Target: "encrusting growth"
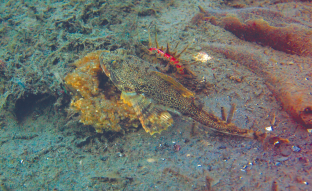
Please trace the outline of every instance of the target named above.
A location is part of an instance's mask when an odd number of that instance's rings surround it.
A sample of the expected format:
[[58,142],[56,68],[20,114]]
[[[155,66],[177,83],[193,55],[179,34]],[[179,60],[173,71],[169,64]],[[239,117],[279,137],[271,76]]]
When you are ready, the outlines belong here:
[[73,89],[73,97],[70,105],[70,109],[75,112],[80,113],[80,122],[86,125],[92,125],[100,134],[103,130],[107,130],[119,132],[124,132],[130,127],[138,127],[139,122],[133,108],[120,101],[120,93],[102,72],[99,60],[99,56],[103,51],[95,51],[76,61],[74,64],[77,68],[73,72],[68,74],[65,78],[65,83]]

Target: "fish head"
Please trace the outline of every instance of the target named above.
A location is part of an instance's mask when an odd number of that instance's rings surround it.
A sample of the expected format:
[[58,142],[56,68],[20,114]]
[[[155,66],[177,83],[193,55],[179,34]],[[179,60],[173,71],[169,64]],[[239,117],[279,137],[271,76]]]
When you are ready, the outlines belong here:
[[120,91],[129,92],[135,92],[135,89],[132,83],[131,78],[131,74],[129,68],[128,64],[127,57],[119,52],[103,52],[100,56],[100,65],[103,71],[106,75]]

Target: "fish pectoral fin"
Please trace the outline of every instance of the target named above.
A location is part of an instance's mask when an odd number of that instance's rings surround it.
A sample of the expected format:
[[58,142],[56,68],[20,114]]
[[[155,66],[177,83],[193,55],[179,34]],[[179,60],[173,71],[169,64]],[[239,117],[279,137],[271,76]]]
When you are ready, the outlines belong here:
[[151,134],[152,135],[155,133],[160,133],[164,130],[165,130],[172,125],[173,125],[174,121],[172,115],[163,107],[152,102],[152,100],[142,95],[137,94],[132,92],[122,92],[121,97],[124,102],[132,106],[138,117],[142,125],[142,126],[146,132]]
[[194,97],[195,95],[194,93],[186,88],[181,84],[178,82],[173,78],[167,75],[160,72],[154,71],[151,72],[155,74],[164,80],[169,84],[177,91],[180,92],[181,95],[185,97]]

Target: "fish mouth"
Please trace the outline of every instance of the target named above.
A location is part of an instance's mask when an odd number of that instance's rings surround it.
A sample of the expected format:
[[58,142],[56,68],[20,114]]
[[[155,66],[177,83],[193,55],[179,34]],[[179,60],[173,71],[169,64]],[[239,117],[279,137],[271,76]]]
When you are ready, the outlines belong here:
[[112,74],[102,62],[101,64],[100,64],[103,71],[106,75],[111,80],[115,86],[119,88],[120,82],[120,78],[119,80],[118,76],[115,75],[114,72]]
[[100,65],[103,71],[106,75],[108,77],[112,76],[111,75],[111,74],[107,68],[108,67],[104,67],[106,66],[102,63]]
[[105,74],[113,83],[117,88],[121,90],[124,89],[121,82],[122,82],[122,79],[117,75],[116,74],[112,68],[112,64],[116,63],[116,61],[114,60],[109,61],[104,58],[106,58],[105,55],[101,55],[100,60],[100,65],[102,69]]
[[111,74],[107,68],[106,65],[106,64],[104,60],[106,54],[107,56],[107,53],[105,52],[101,54],[100,57],[100,65],[103,71],[106,75],[108,77],[112,76],[111,75]]

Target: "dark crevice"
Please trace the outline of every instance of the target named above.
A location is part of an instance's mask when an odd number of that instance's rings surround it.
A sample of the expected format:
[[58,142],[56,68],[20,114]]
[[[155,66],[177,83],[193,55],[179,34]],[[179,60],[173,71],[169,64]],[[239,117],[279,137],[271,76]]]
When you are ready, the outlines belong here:
[[17,100],[15,106],[14,112],[16,116],[18,122],[23,122],[28,116],[32,115],[32,113],[36,112],[41,111],[52,104],[56,101],[55,97],[51,96],[50,96],[47,94],[42,94],[36,95],[34,94],[30,94],[26,96]]

